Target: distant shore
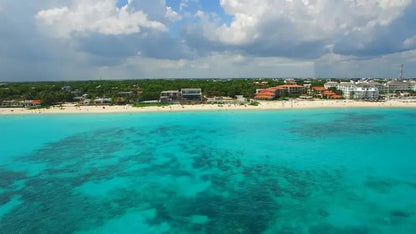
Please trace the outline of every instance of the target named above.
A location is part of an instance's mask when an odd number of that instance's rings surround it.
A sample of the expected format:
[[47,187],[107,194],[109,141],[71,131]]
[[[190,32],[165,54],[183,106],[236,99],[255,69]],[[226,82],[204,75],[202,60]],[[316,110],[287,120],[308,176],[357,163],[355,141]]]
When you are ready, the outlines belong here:
[[250,105],[216,104],[181,105],[177,104],[166,106],[134,107],[130,105],[95,106],[78,106],[75,104],[65,104],[61,106],[55,106],[48,108],[33,109],[17,108],[0,108],[0,115],[14,115],[37,114],[71,114],[100,113],[134,113],[157,112],[169,112],[192,111],[212,111],[235,110],[269,110],[292,109],[314,109],[337,108],[416,108],[416,100],[394,100],[379,102],[372,102],[348,100],[295,100],[291,101],[260,101],[258,106]]

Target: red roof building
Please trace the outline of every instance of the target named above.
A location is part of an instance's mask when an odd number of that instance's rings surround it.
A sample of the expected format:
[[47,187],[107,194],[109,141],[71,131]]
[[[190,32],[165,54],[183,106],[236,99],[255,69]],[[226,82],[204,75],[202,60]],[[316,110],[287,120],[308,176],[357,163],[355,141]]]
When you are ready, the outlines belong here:
[[322,92],[326,90],[324,87],[313,87],[311,88],[315,91]]
[[33,105],[40,105],[41,104],[41,100],[33,100],[28,104]]
[[304,88],[303,86],[294,84],[296,85],[281,85],[274,87],[264,89],[260,90],[257,90],[257,95],[254,97],[257,99],[274,99],[274,98],[289,94],[299,93],[303,92]]

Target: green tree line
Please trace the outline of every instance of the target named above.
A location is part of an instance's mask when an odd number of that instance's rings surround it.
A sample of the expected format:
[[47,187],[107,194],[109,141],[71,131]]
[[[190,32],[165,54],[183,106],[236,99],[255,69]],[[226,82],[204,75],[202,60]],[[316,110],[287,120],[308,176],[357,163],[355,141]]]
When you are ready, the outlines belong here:
[[[97,97],[112,98],[114,103],[119,104],[134,103],[138,101],[151,100],[159,99],[160,92],[164,90],[179,90],[183,88],[201,88],[204,95],[208,97],[217,96],[228,96],[243,95],[250,98],[254,97],[256,89],[271,87],[283,84],[283,80],[269,79],[230,79],[226,80],[204,79],[150,79],[146,80],[103,80],[81,81],[42,82],[3,83],[0,87],[0,100],[25,100],[41,99],[43,104],[47,106],[59,103],[73,101],[74,97],[85,94],[92,99]],[[267,85],[261,86],[252,84],[255,82],[261,82],[266,81]],[[121,92],[131,92],[131,95],[120,95]],[[296,80],[298,84],[303,84],[303,79]]]

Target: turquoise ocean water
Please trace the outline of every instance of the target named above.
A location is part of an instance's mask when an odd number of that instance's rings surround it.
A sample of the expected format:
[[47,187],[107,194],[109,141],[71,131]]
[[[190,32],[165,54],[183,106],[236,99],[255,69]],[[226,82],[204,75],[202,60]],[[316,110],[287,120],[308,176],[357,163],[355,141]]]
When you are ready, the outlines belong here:
[[130,114],[0,116],[0,233],[416,233],[416,109],[328,109],[315,110],[244,112],[198,112]]

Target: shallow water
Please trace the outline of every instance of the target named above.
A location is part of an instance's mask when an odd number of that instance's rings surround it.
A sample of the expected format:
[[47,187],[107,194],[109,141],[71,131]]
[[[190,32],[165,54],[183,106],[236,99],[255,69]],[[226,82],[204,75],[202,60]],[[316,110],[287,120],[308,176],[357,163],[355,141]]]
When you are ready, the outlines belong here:
[[415,157],[416,135],[416,109],[330,109],[324,110],[270,111],[254,112],[208,112],[84,115],[2,116],[0,123],[0,233],[393,233],[416,233],[416,161]]

